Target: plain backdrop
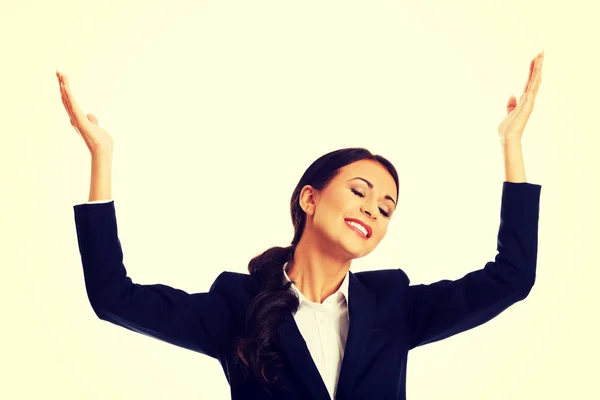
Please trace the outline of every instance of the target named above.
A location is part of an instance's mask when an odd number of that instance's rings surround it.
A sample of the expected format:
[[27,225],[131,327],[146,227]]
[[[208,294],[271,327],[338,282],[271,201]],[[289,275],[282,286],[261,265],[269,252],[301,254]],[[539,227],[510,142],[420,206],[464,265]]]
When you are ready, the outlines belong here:
[[401,175],[399,205],[386,238],[372,254],[353,263],[352,272],[401,267],[415,284],[457,278],[494,260],[504,171],[497,127],[505,115],[509,95],[521,96],[531,59],[545,49],[542,85],[523,138],[527,182],[541,184],[537,282],[529,296],[483,326],[410,352],[407,382],[408,399],[596,399],[599,346],[597,280],[599,263],[594,251],[599,240],[598,77],[596,6],[592,1],[402,1],[120,1],[2,1],[0,8],[1,93],[0,100],[0,236],[1,288],[0,399],[228,399],[230,391],[218,361],[103,322],[95,316],[86,296],[72,207],[88,200],[91,156],[71,125],[61,102],[55,69],[65,72],[83,111],[94,114],[114,139],[113,192],[125,265],[134,283],[162,283],[191,292],[205,292],[222,270],[246,272],[249,259],[273,245],[288,245],[293,237],[288,200],[303,171],[319,156],[334,149],[361,146],[392,160]]

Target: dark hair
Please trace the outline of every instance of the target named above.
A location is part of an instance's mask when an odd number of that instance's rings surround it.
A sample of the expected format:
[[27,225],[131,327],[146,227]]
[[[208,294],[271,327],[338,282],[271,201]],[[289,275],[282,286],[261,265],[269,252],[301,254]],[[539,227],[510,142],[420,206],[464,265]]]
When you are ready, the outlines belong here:
[[357,161],[365,159],[377,161],[390,172],[399,190],[399,183],[397,171],[391,163],[382,156],[376,155],[363,148],[347,148],[330,152],[322,156],[311,164],[300,179],[291,197],[290,210],[295,234],[289,247],[274,247],[255,257],[249,262],[248,271],[260,285],[260,291],[249,306],[246,315],[246,331],[249,336],[237,338],[235,345],[235,352],[244,365],[249,368],[251,374],[267,388],[278,380],[283,358],[280,353],[277,328],[279,323],[286,314],[298,310],[299,301],[295,294],[288,289],[292,286],[290,282],[284,284],[283,267],[286,262],[292,261],[295,249],[300,240],[305,225],[306,215],[299,203],[300,194],[304,185],[310,185],[317,190],[322,190],[337,174],[340,168]]

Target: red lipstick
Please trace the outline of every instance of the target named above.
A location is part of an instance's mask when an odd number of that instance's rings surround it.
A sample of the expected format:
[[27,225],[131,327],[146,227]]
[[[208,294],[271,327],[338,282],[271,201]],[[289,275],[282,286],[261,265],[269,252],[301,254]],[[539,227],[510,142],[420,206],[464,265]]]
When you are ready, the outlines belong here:
[[[370,226],[363,222],[357,219],[350,218],[346,218],[345,221],[350,221],[354,223],[358,224],[365,228],[365,229],[367,233],[366,238],[370,238],[372,234],[372,229]],[[352,226],[348,224],[351,228],[353,228]]]

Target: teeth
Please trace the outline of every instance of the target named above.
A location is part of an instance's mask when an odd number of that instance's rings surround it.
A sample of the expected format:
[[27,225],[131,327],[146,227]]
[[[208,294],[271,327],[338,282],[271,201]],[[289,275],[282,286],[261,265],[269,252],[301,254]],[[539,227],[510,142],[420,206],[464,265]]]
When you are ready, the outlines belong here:
[[365,236],[367,236],[367,232],[366,228],[359,224],[352,221],[347,221],[348,224],[359,229]]

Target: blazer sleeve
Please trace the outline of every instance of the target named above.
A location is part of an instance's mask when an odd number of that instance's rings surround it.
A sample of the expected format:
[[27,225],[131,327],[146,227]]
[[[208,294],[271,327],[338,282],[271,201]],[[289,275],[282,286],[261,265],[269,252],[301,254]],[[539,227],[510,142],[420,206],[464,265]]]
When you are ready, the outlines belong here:
[[[513,304],[527,297],[535,282],[537,257],[539,208],[541,185],[523,183],[503,182],[500,223],[497,239],[497,254],[494,261],[487,262],[483,268],[469,273],[457,280],[443,280],[430,284],[409,285],[406,291],[406,321],[409,339],[409,349],[444,339],[478,326],[492,319]],[[401,269],[408,283],[408,278]]]
[[104,203],[82,204],[74,206],[75,221],[79,248],[88,298],[95,313],[101,319],[142,334],[216,358],[220,342],[227,337],[230,329],[230,312],[223,296],[224,274],[219,275],[207,293],[189,293],[163,284],[143,285],[132,282],[123,263],[123,255],[118,233],[114,201]]

